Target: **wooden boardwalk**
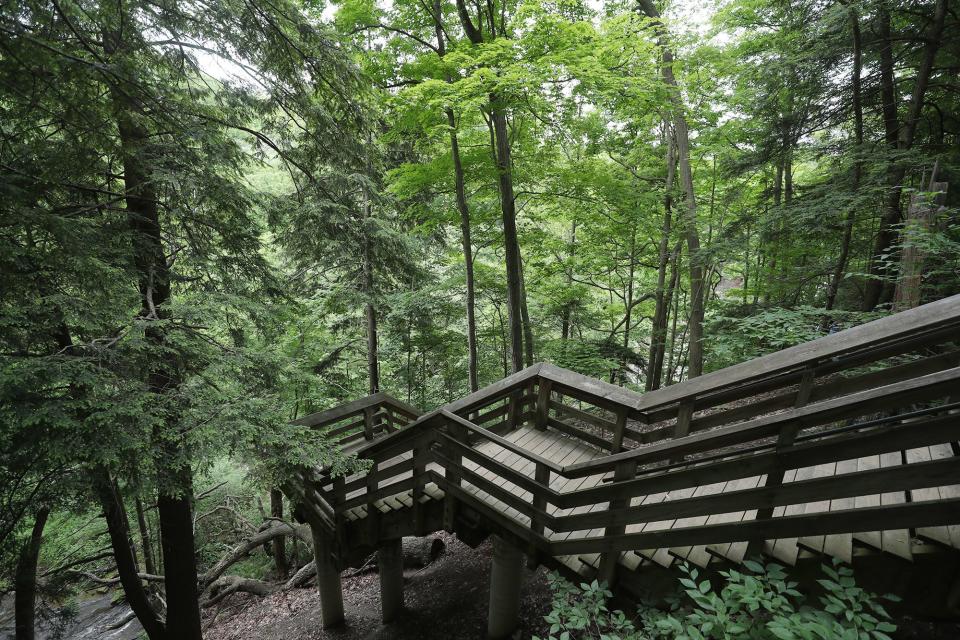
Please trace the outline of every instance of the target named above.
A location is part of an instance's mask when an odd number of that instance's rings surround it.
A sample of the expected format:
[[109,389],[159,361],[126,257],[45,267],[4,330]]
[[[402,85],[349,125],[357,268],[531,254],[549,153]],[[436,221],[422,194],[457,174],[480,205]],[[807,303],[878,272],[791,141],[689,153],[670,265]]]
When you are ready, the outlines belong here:
[[[922,547],[924,553],[930,553],[929,544],[960,550],[960,529],[959,525],[849,533],[764,540],[758,551],[782,563],[794,565],[804,551],[851,563],[855,544],[861,552],[888,553],[911,562],[914,548]],[[785,474],[784,483],[823,478],[957,456],[948,444],[907,450],[901,454],[863,457],[801,468]],[[647,561],[669,567],[680,560],[703,567],[719,562],[740,563],[746,558],[748,541],[731,543],[630,550],[622,554],[619,562],[632,571]],[[524,426],[505,435],[505,439],[529,452],[562,466],[605,457],[606,452],[566,434]],[[774,509],[774,516],[823,513],[863,506],[914,502],[960,496],[960,483],[943,486],[838,499],[799,503]],[[702,497],[764,486],[767,475],[757,475],[728,481],[634,497],[630,506],[660,504],[691,497]],[[668,530],[672,528],[747,521],[756,517],[757,511],[751,510],[663,520],[626,526],[626,532],[633,533]],[[475,447],[478,451],[534,480],[536,464],[492,442],[484,442]],[[531,518],[479,486],[464,481],[463,488],[491,508],[505,515],[522,527],[530,527]],[[464,463],[464,469],[479,475],[523,501],[531,501],[533,493],[469,460]],[[597,486],[612,479],[612,472],[575,479],[553,477],[549,488],[561,493]],[[588,575],[597,568],[599,553],[559,557],[561,562],[581,574]],[[381,513],[412,508],[412,489],[374,502]],[[604,510],[609,507],[608,501],[564,509],[551,504],[547,512],[556,517]],[[571,532],[554,532],[546,528],[549,539],[556,541],[602,534],[602,529]],[[445,494],[435,483],[428,483],[426,493],[429,499],[442,500]],[[366,517],[366,507],[360,506],[350,510],[346,516],[353,521]],[[385,461],[383,467],[413,458],[409,452]],[[437,473],[442,469],[432,462],[430,468]],[[358,496],[363,490],[358,488],[348,499]],[[397,477],[411,478],[412,470]]]
[[682,561],[703,567],[736,565],[758,554],[792,566],[805,558],[834,558],[848,563],[869,554],[911,564],[921,556],[960,552],[960,295],[643,395],[542,363],[426,414],[381,393],[300,420],[340,440],[345,453],[371,463],[370,470],[339,478],[326,469],[306,469],[286,489],[301,515],[324,541],[323,560],[335,568],[359,561],[389,540],[444,529],[476,542],[492,533],[537,561],[614,583],[644,568],[669,567]]

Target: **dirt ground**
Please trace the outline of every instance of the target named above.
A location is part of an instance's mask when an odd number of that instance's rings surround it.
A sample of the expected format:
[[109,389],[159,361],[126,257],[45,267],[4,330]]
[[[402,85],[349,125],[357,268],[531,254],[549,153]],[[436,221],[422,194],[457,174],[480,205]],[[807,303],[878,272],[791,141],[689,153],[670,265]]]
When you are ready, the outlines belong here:
[[[381,625],[378,575],[374,569],[343,580],[346,625],[330,630],[321,630],[319,597],[314,588],[298,589],[262,598],[241,594],[233,595],[216,610],[206,613],[204,621],[204,640],[412,640],[485,639],[491,547],[488,541],[473,550],[452,536],[440,534],[446,544],[446,550],[437,561],[422,569],[405,570],[405,615],[390,625]],[[526,638],[546,632],[543,616],[549,612],[550,594],[546,581],[546,573],[542,568],[534,572],[526,570],[522,592],[520,637]]]
[[[233,595],[215,610],[204,612],[204,640],[485,640],[491,548],[488,541],[473,550],[451,535],[440,533],[446,545],[446,550],[437,561],[422,569],[405,570],[405,615],[390,625],[381,625],[378,575],[374,569],[343,579],[346,624],[336,629],[321,630],[319,597],[314,587],[293,590],[262,598],[241,594]],[[526,640],[535,634],[545,636],[548,627],[543,619],[550,609],[550,595],[544,568],[534,571],[525,570],[520,616],[522,625],[514,637]],[[960,640],[960,625],[953,623],[933,623],[900,619],[895,621],[900,629],[893,636],[898,640]]]

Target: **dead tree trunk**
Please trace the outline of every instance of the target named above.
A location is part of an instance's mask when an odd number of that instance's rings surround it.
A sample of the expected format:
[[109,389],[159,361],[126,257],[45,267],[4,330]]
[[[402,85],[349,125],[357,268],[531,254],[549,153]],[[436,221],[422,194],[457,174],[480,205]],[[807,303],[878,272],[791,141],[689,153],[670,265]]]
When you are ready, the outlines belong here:
[[926,256],[926,252],[918,238],[930,230],[935,222],[937,213],[945,202],[947,183],[935,181],[933,176],[927,190],[936,194],[931,201],[925,194],[917,193],[912,195],[906,222],[902,231],[903,245],[899,275],[896,285],[893,311],[898,312],[918,306],[921,300],[921,288],[923,267]]

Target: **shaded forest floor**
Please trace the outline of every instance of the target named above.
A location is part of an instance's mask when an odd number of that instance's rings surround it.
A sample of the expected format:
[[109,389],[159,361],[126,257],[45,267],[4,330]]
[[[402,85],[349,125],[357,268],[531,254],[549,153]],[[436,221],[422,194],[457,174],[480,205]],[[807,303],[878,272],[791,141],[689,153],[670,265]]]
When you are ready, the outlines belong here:
[[[491,549],[488,541],[473,550],[453,536],[441,533],[447,546],[440,558],[423,569],[405,569],[405,613],[395,624],[381,625],[378,576],[374,569],[342,580],[347,622],[342,628],[321,630],[319,596],[313,587],[274,594],[263,599],[240,593],[232,596],[215,611],[206,612],[204,640],[383,640],[402,639],[435,640],[455,638],[485,639]],[[520,638],[546,633],[546,624],[542,618],[549,612],[551,597],[544,568],[533,572],[526,570],[522,593]]]
[[[314,587],[282,592],[263,598],[242,594],[233,595],[216,609],[204,613],[204,640],[446,640],[450,639],[485,640],[491,549],[488,541],[473,550],[450,534],[439,532],[447,546],[440,558],[425,568],[405,570],[405,614],[391,625],[381,625],[379,583],[376,570],[368,570],[356,576],[342,578],[347,622],[341,628],[321,630],[319,597]],[[521,626],[515,638],[528,639],[535,634],[545,636],[548,629],[544,617],[550,610],[551,597],[543,567],[533,572],[525,570],[520,616]],[[957,640],[960,636],[960,623],[932,623],[898,618],[899,631],[892,635],[898,640]]]

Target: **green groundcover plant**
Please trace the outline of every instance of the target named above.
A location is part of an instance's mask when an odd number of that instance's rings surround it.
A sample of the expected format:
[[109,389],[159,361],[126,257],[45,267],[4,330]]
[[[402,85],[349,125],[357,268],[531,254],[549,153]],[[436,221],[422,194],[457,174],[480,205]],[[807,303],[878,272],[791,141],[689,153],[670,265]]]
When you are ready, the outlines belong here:
[[879,600],[896,600],[893,596],[878,597],[857,586],[850,568],[839,563],[822,566],[823,577],[817,581],[823,589],[816,605],[809,603],[780,565],[746,561],[744,571],[732,570],[719,572],[723,586],[717,590],[717,580],[702,579],[697,569],[683,564],[679,593],[668,599],[669,608],[664,610],[649,606],[640,607],[632,619],[622,611],[608,609],[608,602],[612,595],[606,585],[597,581],[575,585],[553,573],[549,579],[554,594],[552,609],[545,619],[550,623],[549,640],[572,640],[583,639],[616,640],[666,639],[679,640],[890,640],[889,634],[897,629]]

